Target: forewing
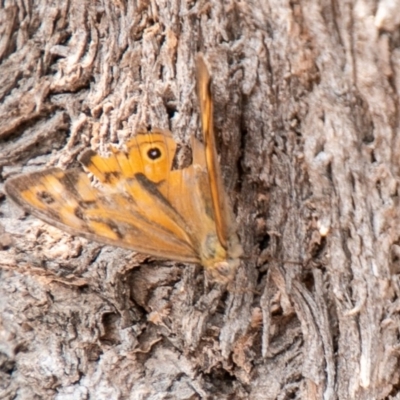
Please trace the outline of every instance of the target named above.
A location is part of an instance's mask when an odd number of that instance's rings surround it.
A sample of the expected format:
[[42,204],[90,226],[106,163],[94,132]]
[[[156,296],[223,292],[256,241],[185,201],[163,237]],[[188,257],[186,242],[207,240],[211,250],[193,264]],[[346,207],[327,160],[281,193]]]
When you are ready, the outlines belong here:
[[197,255],[179,220],[179,215],[157,189],[156,185],[144,177],[123,179],[111,186],[102,188],[93,187],[86,174],[78,170],[63,171],[56,168],[44,171],[15,177],[7,181],[5,187],[7,194],[17,203],[27,211],[46,222],[70,233],[107,244],[123,247],[154,256],[186,262],[200,262]]
[[211,78],[203,58],[199,53],[197,60],[197,89],[200,106],[203,136],[205,147],[205,153],[206,165],[209,176],[209,180],[212,200],[218,237],[222,246],[227,250],[228,244],[229,226],[231,222],[229,221],[228,206],[221,175],[216,149],[216,145],[214,133],[213,112],[213,104],[211,90]]

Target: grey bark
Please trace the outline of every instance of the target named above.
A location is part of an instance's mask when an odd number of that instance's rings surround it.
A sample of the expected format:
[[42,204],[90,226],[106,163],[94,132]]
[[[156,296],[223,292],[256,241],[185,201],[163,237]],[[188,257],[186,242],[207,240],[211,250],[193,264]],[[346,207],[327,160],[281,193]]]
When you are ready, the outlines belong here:
[[192,133],[200,134],[193,65],[196,53],[201,49],[212,70],[215,102],[215,122],[225,183],[233,200],[245,254],[234,285],[227,291],[205,283],[202,267],[163,261],[71,237],[23,213],[2,195],[0,204],[0,399],[399,399],[399,297],[400,246],[399,181],[400,1],[318,1],[127,1],[121,0],[52,2],[43,0],[37,2],[5,1],[0,6],[0,157],[2,182],[16,173],[32,171],[55,165],[65,168],[75,166],[77,156],[87,147],[104,152],[110,143],[123,143],[139,129],[148,126],[170,129],[184,147]]

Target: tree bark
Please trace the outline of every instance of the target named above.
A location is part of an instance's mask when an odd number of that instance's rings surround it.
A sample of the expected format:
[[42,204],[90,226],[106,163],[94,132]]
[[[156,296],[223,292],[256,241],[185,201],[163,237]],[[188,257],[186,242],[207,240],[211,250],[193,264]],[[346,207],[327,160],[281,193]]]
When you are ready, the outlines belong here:
[[195,55],[202,50],[213,74],[214,116],[223,176],[235,209],[244,256],[234,284],[226,290],[206,283],[202,267],[152,259],[143,255],[74,238],[23,213],[0,193],[0,399],[392,399],[399,398],[399,302],[400,240],[399,183],[400,1],[225,1],[131,1],[119,0],[54,2],[44,0],[33,2],[5,1],[0,7],[0,159],[2,183],[16,173],[34,171],[56,165],[66,169],[77,165],[77,157],[86,147],[105,152],[111,143],[122,144],[139,129],[150,127],[169,129],[184,148],[194,132],[200,137],[199,110],[195,90]]

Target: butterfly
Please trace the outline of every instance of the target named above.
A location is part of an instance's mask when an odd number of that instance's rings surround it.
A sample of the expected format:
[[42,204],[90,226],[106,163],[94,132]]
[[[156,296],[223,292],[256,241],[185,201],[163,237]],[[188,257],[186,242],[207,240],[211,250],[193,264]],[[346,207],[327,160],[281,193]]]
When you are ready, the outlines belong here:
[[200,105],[202,129],[204,144],[194,137],[191,138],[192,163],[183,169],[172,169],[177,145],[169,131],[156,129],[150,132],[139,132],[120,149],[111,147],[110,156],[104,157],[91,150],[82,153],[78,159],[86,171],[92,174],[93,180],[81,169],[64,170],[57,168],[16,176],[7,180],[5,190],[9,197],[25,210],[43,221],[71,234],[110,245],[122,247],[159,258],[203,265],[210,279],[223,284],[231,281],[240,262],[242,249],[237,236],[233,213],[223,186],[216,148],[213,123],[213,104],[211,92],[211,78],[203,57],[200,53],[196,61],[197,92]]

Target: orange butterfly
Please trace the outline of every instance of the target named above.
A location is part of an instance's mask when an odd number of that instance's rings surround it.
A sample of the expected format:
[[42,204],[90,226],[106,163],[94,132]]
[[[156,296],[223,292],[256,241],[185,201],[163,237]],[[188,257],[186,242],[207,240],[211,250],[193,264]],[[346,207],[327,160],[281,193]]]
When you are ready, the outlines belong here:
[[53,168],[39,172],[17,176],[8,180],[5,185],[6,193],[20,206],[38,218],[71,234],[111,245],[123,247],[161,258],[203,265],[212,279],[221,283],[229,282],[234,276],[242,251],[238,239],[231,209],[223,185],[217,157],[213,127],[213,106],[210,88],[211,79],[203,58],[199,55],[197,61],[197,82],[204,140],[204,145],[192,136],[192,149],[193,161],[190,166],[179,170],[173,170],[172,165],[177,145],[169,131],[155,130],[149,133],[139,133],[127,143],[124,150],[112,148],[110,157],[103,157],[90,150],[80,156],[79,161],[98,180],[97,185],[93,185],[86,174],[78,169],[64,171],[58,168]]

